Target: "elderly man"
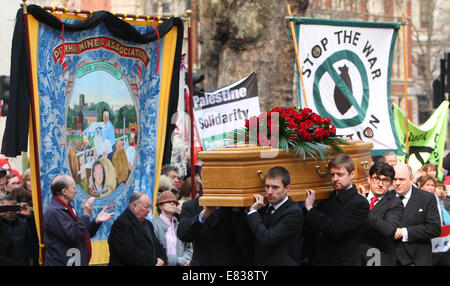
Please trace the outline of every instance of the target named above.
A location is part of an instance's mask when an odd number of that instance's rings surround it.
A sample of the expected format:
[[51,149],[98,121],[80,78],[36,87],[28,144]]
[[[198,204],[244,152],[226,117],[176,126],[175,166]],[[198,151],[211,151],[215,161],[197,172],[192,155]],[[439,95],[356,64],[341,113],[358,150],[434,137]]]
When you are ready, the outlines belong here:
[[361,261],[359,245],[364,225],[366,221],[369,211],[369,204],[365,198],[360,195],[352,183],[355,173],[355,166],[351,157],[345,154],[339,154],[329,162],[328,167],[334,189],[329,198],[324,202],[317,206],[314,205],[315,199],[315,190],[307,190],[307,198],[305,202],[304,212],[305,224],[304,230],[306,239],[303,247],[309,260],[312,265],[349,266],[357,266],[361,265]]
[[436,200],[434,194],[418,189],[412,185],[413,174],[411,168],[407,165],[402,163],[394,166],[395,174],[393,185],[398,196],[402,201],[405,208],[401,226],[396,231],[394,237],[396,241],[395,245],[397,257],[397,265],[407,265],[428,266],[432,266],[432,252],[431,239],[439,236],[441,231],[439,214]]
[[384,158],[385,162],[392,166],[393,167],[397,164],[398,160],[397,159],[397,155],[392,151],[388,151],[384,153]]
[[[367,199],[370,204],[370,210],[367,222],[364,227],[361,243],[361,253],[365,261],[364,264],[373,265],[368,263],[374,261],[375,266],[395,266],[396,258],[394,244],[394,235],[402,220],[404,209],[402,202],[396,197],[396,193],[392,190],[388,191],[394,178],[395,174],[394,167],[383,161],[379,161],[370,168],[368,178],[370,189],[367,195]],[[380,251],[380,260],[375,260],[371,259],[373,256],[372,251],[374,248]]]
[[110,208],[105,207],[97,216],[93,222],[89,219],[93,211],[93,207],[95,198],[93,196],[83,203],[83,213],[79,218],[71,205],[77,193],[76,184],[73,178],[67,175],[59,175],[52,180],[51,189],[53,197],[44,214],[44,233],[45,255],[45,266],[88,266],[91,255],[91,250],[90,237],[94,237],[102,223],[109,220],[114,214],[105,212]]
[[140,192],[134,192],[130,199],[128,208],[116,219],[112,226],[108,241],[110,253],[110,257],[109,266],[164,266],[167,262],[167,257],[166,252],[155,234],[153,225],[150,221],[146,219],[151,209],[151,201],[147,194]]

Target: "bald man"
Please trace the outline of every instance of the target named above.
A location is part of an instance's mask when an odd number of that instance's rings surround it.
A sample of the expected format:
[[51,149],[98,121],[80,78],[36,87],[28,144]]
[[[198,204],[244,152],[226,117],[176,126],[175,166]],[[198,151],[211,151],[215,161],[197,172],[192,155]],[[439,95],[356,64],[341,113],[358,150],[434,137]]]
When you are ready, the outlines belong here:
[[402,162],[394,166],[395,174],[393,185],[396,192],[396,196],[400,198],[405,208],[400,228],[399,226],[394,235],[397,258],[397,265],[401,265],[432,266],[432,250],[431,239],[440,235],[441,230],[440,225],[440,220],[436,200],[433,194],[416,188],[412,184],[413,175],[410,167]]
[[59,175],[51,182],[52,199],[44,214],[44,232],[45,258],[44,265],[49,266],[88,266],[91,255],[91,250],[90,237],[94,237],[102,223],[110,220],[115,213],[108,213],[109,207],[105,207],[97,216],[94,220],[90,221],[90,217],[93,211],[94,202],[95,198],[93,196],[83,203],[83,213],[78,215],[71,205],[78,193],[74,179],[67,175]]

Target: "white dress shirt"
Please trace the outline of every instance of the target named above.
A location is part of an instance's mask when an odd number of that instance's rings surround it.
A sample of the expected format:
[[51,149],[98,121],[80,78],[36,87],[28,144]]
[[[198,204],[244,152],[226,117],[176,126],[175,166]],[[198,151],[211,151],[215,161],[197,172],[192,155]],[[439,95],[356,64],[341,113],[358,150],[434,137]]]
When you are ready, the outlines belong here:
[[[404,206],[405,208],[411,196],[412,190],[412,185],[406,194],[405,194],[403,199],[402,202]],[[402,229],[402,242],[408,242],[408,234],[407,229],[408,228],[404,227]],[[401,196],[397,193],[396,196],[399,197]]]
[[[367,196],[366,199],[368,200],[369,204],[371,203],[371,199],[376,196],[370,191],[369,191]],[[378,200],[374,203],[374,206],[383,198],[384,194],[378,197],[377,195]]]
[[[288,196],[286,196],[286,198],[282,201],[279,203],[275,205],[273,205],[274,209],[271,214],[272,214],[283,204],[288,200]],[[249,212],[248,211],[248,215],[249,215],[257,211],[258,210],[253,210]],[[270,206],[272,204],[269,204],[269,208]]]

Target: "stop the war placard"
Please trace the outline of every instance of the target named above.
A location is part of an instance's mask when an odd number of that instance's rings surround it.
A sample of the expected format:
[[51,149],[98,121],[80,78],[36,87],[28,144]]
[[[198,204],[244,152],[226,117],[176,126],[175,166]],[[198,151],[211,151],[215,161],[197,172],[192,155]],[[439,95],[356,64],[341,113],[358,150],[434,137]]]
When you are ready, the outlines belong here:
[[256,73],[252,73],[251,75],[236,82],[212,91],[207,92],[200,96],[194,95],[193,99],[194,103],[194,113],[195,123],[199,132],[204,150],[211,150],[215,148],[223,147],[229,144],[228,138],[235,130],[244,128],[246,120],[253,116],[258,116],[260,113],[260,107],[257,86],[257,77]]
[[305,94],[301,94],[299,98],[302,107],[308,107],[322,116],[329,117],[337,129],[337,134],[350,139],[373,143],[372,156],[382,155],[389,150],[401,153],[400,144],[397,137],[392,115],[390,89],[393,51],[400,23],[347,21],[305,18],[296,19],[299,56]]

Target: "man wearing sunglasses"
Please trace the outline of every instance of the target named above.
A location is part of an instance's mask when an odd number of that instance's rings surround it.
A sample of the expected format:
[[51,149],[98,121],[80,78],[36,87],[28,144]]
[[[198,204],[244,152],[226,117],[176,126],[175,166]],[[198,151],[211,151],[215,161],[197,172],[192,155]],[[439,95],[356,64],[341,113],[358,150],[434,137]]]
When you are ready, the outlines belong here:
[[363,259],[363,265],[386,266],[393,266],[396,262],[396,257],[394,243],[394,235],[401,222],[403,216],[404,208],[401,200],[397,198],[394,190],[389,190],[395,175],[395,171],[393,167],[384,161],[376,162],[370,169],[368,178],[369,184],[369,191],[366,197],[370,205],[370,210],[366,224],[365,224],[360,246],[361,252]]

